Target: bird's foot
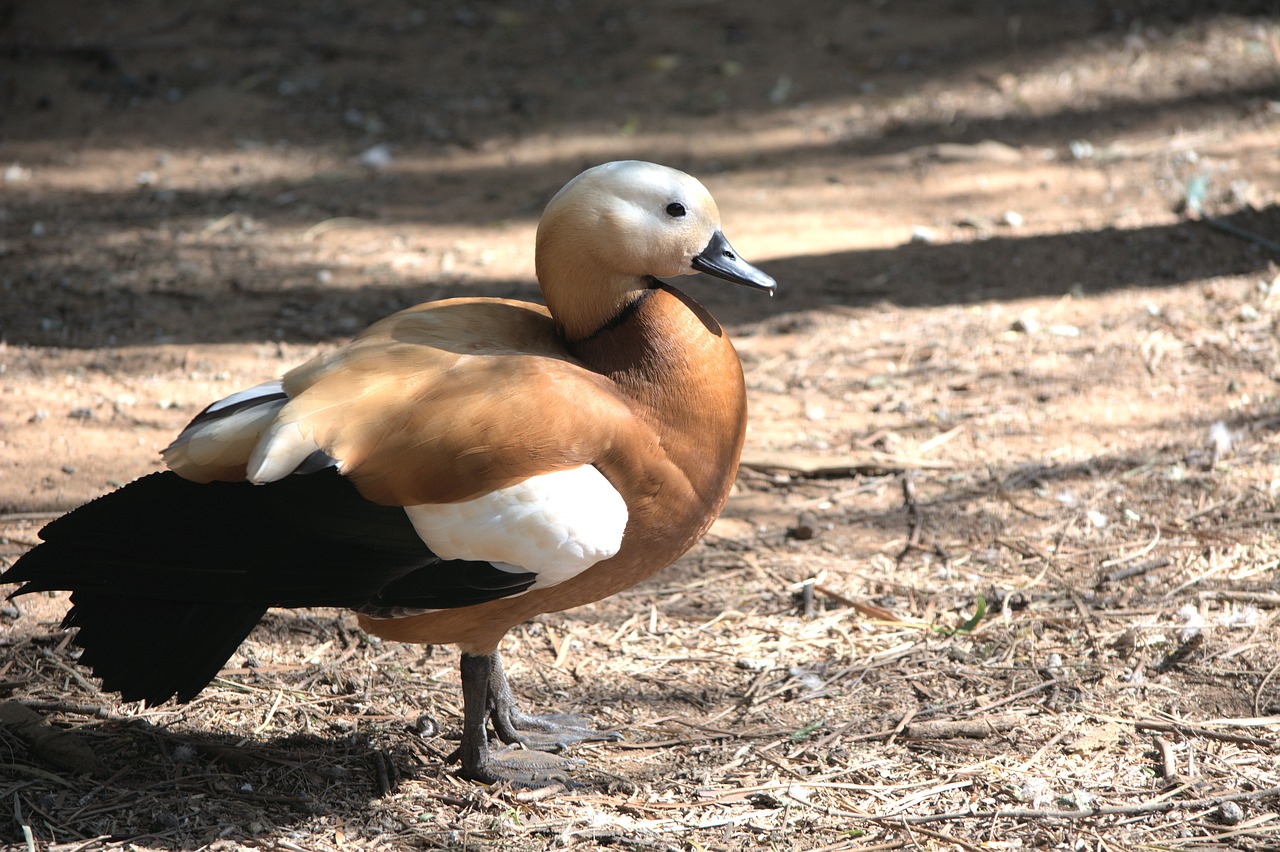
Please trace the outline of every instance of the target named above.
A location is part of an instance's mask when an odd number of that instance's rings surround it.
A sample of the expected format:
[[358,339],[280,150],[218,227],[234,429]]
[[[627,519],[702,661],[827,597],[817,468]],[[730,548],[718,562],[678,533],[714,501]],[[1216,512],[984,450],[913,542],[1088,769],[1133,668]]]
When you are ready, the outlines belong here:
[[621,740],[623,735],[616,731],[603,731],[594,727],[591,718],[582,715],[562,714],[528,715],[508,705],[494,707],[491,717],[495,732],[504,743],[517,744],[525,748],[542,752],[559,752],[573,744],[581,742],[609,742]]
[[[519,711],[498,657],[496,653],[482,656],[463,654],[461,666],[464,698],[463,740],[447,762],[461,762],[460,776],[485,783],[506,782],[521,786],[545,786],[566,780],[565,772],[582,762],[548,754],[561,751],[574,743],[590,741],[612,741],[621,739],[620,733],[596,730],[588,717],[568,714],[529,715]],[[490,750],[486,723],[491,724],[498,739],[508,746]]]
[[461,777],[487,784],[503,784],[514,787],[538,788],[568,783],[570,771],[575,767],[581,765],[583,761],[516,746],[508,746],[498,749],[490,750],[477,761],[463,761],[458,773]]

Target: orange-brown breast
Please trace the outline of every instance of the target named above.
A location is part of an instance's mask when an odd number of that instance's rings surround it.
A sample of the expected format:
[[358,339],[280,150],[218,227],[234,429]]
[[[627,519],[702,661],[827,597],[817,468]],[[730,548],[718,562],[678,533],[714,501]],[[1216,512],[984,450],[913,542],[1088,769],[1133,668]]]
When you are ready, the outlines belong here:
[[[610,418],[600,424],[612,437],[592,460],[624,497],[630,512],[621,550],[613,557],[556,586],[477,606],[388,620],[361,618],[362,627],[372,633],[400,641],[459,645],[469,653],[490,653],[510,627],[540,613],[558,611],[605,598],[644,580],[682,555],[703,535],[722,508],[734,480],[745,433],[746,403],[740,362],[724,331],[701,307],[676,289],[663,285],[648,291],[621,322],[609,325],[595,335],[571,345],[569,351],[618,393],[633,415],[630,419]],[[569,406],[563,413],[579,427],[591,424],[592,410],[579,407],[570,388],[546,412]]]

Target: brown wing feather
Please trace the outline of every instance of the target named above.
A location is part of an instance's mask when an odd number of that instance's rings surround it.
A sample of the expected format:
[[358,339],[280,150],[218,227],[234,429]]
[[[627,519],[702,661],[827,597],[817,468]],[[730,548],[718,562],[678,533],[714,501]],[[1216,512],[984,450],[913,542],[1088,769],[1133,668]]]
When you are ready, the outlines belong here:
[[539,474],[593,462],[608,454],[619,432],[636,426],[630,408],[608,379],[585,368],[568,355],[544,309],[522,302],[471,299],[446,301],[410,308],[373,325],[347,346],[289,372],[283,382],[290,399],[278,420],[297,423],[325,452],[341,461],[341,469],[366,497],[379,503],[405,505],[467,499]]

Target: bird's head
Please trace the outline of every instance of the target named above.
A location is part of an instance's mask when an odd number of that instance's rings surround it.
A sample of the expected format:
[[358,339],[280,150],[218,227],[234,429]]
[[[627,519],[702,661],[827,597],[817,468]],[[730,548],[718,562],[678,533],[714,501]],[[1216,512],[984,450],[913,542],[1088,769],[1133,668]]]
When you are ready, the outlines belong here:
[[719,210],[709,192],[698,180],[678,170],[642,161],[617,161],[591,168],[570,181],[550,201],[539,224],[537,242],[537,274],[549,306],[570,337],[590,332],[608,320],[638,292],[651,287],[650,279],[703,272],[735,283],[772,292],[776,285],[771,277],[740,258],[721,232]]

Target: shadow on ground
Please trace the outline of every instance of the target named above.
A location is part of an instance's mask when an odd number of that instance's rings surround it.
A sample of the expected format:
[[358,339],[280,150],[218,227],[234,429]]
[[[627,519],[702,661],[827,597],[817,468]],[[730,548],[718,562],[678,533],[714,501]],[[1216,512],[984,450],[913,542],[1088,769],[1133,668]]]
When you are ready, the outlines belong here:
[[[1115,289],[1164,287],[1219,276],[1264,272],[1277,259],[1263,246],[1222,232],[1206,222],[1187,220],[1172,225],[1124,230],[1114,228],[1031,237],[999,237],[947,244],[907,244],[898,247],[779,259],[761,264],[781,282],[777,297],[770,299],[705,279],[681,284],[730,326],[806,308],[839,305],[858,308],[879,304],[918,307],[1074,294],[1092,295]],[[321,265],[259,265],[251,282],[235,277],[214,283],[167,281],[148,286],[113,286],[110,278],[84,269],[58,269],[32,256],[23,282],[0,292],[0,314],[9,317],[2,333],[7,344],[83,348],[180,343],[271,341],[312,342],[346,336],[388,313],[426,300],[467,295],[538,299],[533,280],[477,280],[378,285],[345,289],[314,286]],[[1280,234],[1280,206],[1239,212],[1220,220],[1255,234]],[[235,299],[238,322],[229,325],[220,315],[227,299]],[[1128,257],[1124,270],[1114,269],[1108,258]],[[62,281],[50,290],[35,286],[37,281]]]

